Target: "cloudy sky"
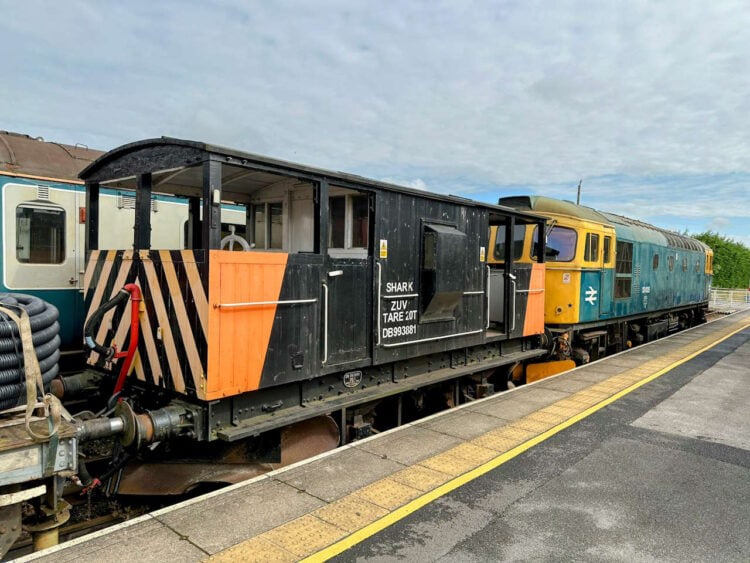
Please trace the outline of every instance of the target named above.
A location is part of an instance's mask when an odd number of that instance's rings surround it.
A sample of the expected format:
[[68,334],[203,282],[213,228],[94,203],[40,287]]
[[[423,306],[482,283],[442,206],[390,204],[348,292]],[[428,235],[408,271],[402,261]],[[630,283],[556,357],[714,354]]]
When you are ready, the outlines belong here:
[[533,193],[575,199],[576,184],[583,179],[582,203],[682,231],[716,230],[750,246],[750,4],[742,1],[568,1],[420,2],[192,0],[127,2],[0,0],[0,51],[5,55],[0,93],[0,128],[105,150],[137,139],[165,135],[202,140],[262,154],[487,201],[510,194]]

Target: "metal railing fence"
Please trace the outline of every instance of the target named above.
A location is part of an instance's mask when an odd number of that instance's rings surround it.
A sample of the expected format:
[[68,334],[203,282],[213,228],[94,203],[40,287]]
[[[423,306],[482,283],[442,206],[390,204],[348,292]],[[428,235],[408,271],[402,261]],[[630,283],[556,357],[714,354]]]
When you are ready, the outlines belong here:
[[714,310],[737,310],[746,308],[750,308],[750,289],[734,289],[712,288],[710,292],[709,305],[709,309]]

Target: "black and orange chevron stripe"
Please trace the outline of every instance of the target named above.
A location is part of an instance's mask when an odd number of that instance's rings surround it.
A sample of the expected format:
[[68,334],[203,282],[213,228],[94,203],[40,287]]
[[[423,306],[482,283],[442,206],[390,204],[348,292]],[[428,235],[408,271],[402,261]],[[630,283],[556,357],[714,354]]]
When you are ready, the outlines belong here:
[[[87,318],[126,284],[133,283],[140,287],[144,299],[140,314],[141,336],[133,369],[136,377],[145,382],[186,395],[200,397],[205,394],[208,351],[208,338],[207,267],[204,250],[158,250],[137,252],[130,250],[94,250],[90,255],[85,273],[84,288]],[[99,326],[95,341],[105,345],[115,344],[119,351],[129,347],[130,306],[126,303],[108,312]],[[91,351],[88,358],[88,364],[106,368],[102,357]]]

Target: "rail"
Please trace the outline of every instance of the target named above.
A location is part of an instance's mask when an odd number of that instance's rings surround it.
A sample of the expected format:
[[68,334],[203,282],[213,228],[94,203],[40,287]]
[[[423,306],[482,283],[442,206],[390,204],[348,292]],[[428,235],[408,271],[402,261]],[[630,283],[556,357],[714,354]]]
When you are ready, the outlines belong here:
[[750,308],[750,289],[734,289],[714,288],[710,290],[709,307],[710,310],[721,311],[729,311]]

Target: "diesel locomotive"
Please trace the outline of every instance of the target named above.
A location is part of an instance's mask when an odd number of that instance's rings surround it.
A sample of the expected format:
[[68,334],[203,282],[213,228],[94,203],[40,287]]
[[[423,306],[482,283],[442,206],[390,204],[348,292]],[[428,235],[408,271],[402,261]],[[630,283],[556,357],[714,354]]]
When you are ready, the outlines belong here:
[[[547,220],[545,257],[546,271],[545,323],[560,352],[564,351],[580,364],[637,344],[650,341],[672,332],[705,321],[713,270],[713,251],[701,241],[628,218],[568,202],[540,196],[500,197],[499,204],[544,216]],[[534,245],[538,234],[518,227],[514,235],[514,259],[521,261],[532,261],[542,251]]]

